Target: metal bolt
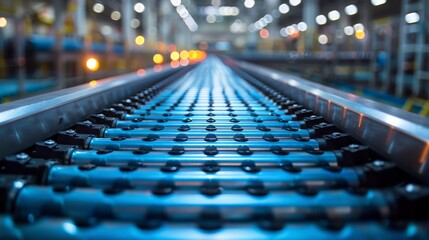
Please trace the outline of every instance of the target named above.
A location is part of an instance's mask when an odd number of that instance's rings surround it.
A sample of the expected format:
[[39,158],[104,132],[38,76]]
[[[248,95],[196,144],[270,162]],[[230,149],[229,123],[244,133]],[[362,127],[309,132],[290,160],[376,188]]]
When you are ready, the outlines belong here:
[[360,146],[357,144],[350,144],[349,147],[351,149],[358,149]]
[[47,145],[54,145],[56,142],[53,140],[50,139],[43,142]]
[[412,184],[407,184],[405,187],[406,192],[412,193],[416,192],[420,190],[420,187],[416,185]]
[[314,115],[311,115],[310,118],[316,118],[318,116]]
[[96,116],[102,118],[106,116],[103,114],[97,114]]
[[83,123],[87,125],[92,125],[92,122],[88,120],[85,120]]
[[76,133],[75,130],[71,129],[66,130],[66,133],[69,134],[75,134]]
[[337,132],[335,132],[331,134],[332,136],[337,137],[341,135],[341,133]]
[[383,167],[385,164],[385,162],[380,160],[377,160],[373,162],[373,165],[379,167]]
[[109,108],[109,110],[114,112],[115,111],[117,110],[114,108]]
[[25,153],[21,152],[23,153],[20,153],[16,154],[16,158],[21,161],[24,160],[25,160],[29,159],[29,155]]
[[323,126],[329,125],[325,122],[323,122],[318,125]]

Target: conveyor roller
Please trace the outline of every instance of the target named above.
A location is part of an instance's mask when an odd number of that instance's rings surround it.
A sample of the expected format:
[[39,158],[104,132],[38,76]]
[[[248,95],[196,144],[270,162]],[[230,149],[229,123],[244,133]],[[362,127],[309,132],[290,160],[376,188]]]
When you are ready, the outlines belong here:
[[[263,75],[245,64],[210,56],[202,63],[179,69],[167,69],[142,76],[124,76],[124,80],[103,83],[90,90],[83,89],[78,98],[62,91],[65,102],[48,101],[64,116],[58,120],[55,115],[36,112],[7,120],[22,129],[11,139],[21,147],[1,150],[4,157],[0,162],[0,239],[7,239],[283,239],[287,238],[340,239],[382,238],[391,239],[428,239],[429,190],[425,176],[415,172],[392,154],[396,145],[390,149],[379,148],[365,124],[371,124],[367,114],[362,114],[357,122],[350,122],[350,110],[357,107],[348,105],[339,112],[339,105],[343,98],[332,98],[326,106],[311,83],[280,79],[277,73]],[[387,139],[380,139],[380,144],[396,138],[395,128],[391,126]],[[34,118],[40,119],[43,126],[35,125],[34,129],[27,129],[28,122]],[[305,90],[300,84],[309,87],[305,95],[295,95]],[[416,163],[416,157],[412,154],[409,161]],[[421,139],[427,134],[423,128]],[[278,85],[285,80],[289,85]],[[5,118],[13,115],[4,113]]]

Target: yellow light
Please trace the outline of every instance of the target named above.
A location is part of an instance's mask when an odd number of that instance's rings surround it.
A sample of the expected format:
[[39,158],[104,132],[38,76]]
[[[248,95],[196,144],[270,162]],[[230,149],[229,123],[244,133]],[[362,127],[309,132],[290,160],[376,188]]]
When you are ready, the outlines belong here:
[[3,17],[0,17],[0,28],[3,28],[7,26],[7,19]]
[[87,69],[91,71],[97,71],[99,68],[99,61],[97,59],[93,58],[89,58],[88,60],[87,58],[86,65]]
[[162,64],[164,61],[164,57],[160,54],[156,54],[153,56],[153,60],[155,64]]
[[192,60],[196,60],[198,56],[197,52],[193,50],[189,51],[189,59]]
[[143,45],[145,42],[145,38],[144,37],[140,35],[141,36],[137,36],[135,39],[135,43],[138,45]]
[[189,52],[185,50],[182,50],[180,53],[180,58],[183,59],[188,59],[189,57]]
[[362,30],[357,30],[355,33],[355,37],[360,40],[364,39],[365,37],[365,32]]
[[180,55],[177,51],[173,51],[170,55],[171,60],[175,61],[179,60],[180,56]]
[[95,87],[97,85],[97,81],[95,80],[91,80],[89,83],[90,87]]

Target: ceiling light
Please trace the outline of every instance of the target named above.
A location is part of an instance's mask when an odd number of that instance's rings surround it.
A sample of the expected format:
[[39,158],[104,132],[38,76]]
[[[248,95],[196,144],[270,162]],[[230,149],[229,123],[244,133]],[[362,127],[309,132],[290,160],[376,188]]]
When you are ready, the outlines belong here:
[[145,6],[141,3],[139,2],[134,5],[134,9],[137,13],[141,13],[144,12],[145,8]]
[[104,5],[100,3],[96,3],[95,5],[94,3],[93,10],[94,12],[98,13],[102,13],[104,10]]
[[371,0],[372,5],[377,6],[385,4],[387,1],[388,0]]
[[325,35],[323,34],[318,37],[318,42],[323,45],[327,44],[328,42],[328,37]]
[[419,14],[416,12],[412,12],[405,15],[405,21],[409,24],[411,24],[419,22],[420,18]]
[[134,28],[138,28],[140,25],[140,21],[137,19],[132,19],[130,23],[131,27]]
[[351,4],[351,5],[346,6],[345,9],[344,8],[346,14],[349,15],[355,15],[358,11],[358,7],[357,9],[356,5]]
[[216,22],[216,16],[212,15],[207,15],[206,20],[208,23],[212,23]]
[[255,1],[253,0],[245,0],[244,2],[244,6],[247,8],[251,8],[255,5]]
[[289,12],[290,8],[287,4],[281,4],[279,7],[279,12],[283,14],[285,14]]
[[340,13],[336,10],[332,10],[334,11],[330,11],[328,14],[328,18],[332,21],[335,21],[339,19],[340,17]]
[[358,23],[353,26],[353,27],[355,31],[359,31],[359,30],[363,31],[364,29],[364,25],[362,23]]
[[111,19],[116,21],[120,19],[121,17],[121,13],[117,11],[113,11],[111,14]]
[[305,22],[301,22],[297,24],[297,29],[302,32],[306,31],[308,27],[306,23]]
[[327,23],[327,18],[323,15],[318,15],[315,19],[317,24],[319,25],[323,25]]
[[347,26],[344,28],[344,32],[346,36],[347,35],[350,36],[354,34],[354,28],[351,26]]
[[289,0],[290,5],[293,6],[298,6],[301,2],[301,0]]
[[171,4],[176,7],[180,5],[181,4],[181,0],[170,0]]

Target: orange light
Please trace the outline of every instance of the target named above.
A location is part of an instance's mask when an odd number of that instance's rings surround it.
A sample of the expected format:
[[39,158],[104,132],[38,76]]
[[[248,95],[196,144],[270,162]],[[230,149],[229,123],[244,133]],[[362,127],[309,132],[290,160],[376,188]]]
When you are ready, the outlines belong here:
[[179,60],[180,56],[180,55],[177,51],[173,51],[170,55],[171,60],[175,61]]
[[180,53],[180,58],[183,59],[188,59],[189,57],[189,52],[185,50],[182,50]]
[[153,57],[153,62],[156,64],[162,64],[164,61],[164,57],[160,54],[155,54]]
[[96,58],[92,58],[92,57],[88,59],[87,58],[86,65],[87,69],[91,71],[97,71],[99,68],[99,62]]
[[135,39],[135,43],[138,45],[143,45],[145,42],[145,38],[144,37],[140,35],[141,36],[137,36]]
[[145,74],[146,73],[145,69],[138,69],[137,71],[137,75],[141,76]]
[[189,60],[187,59],[181,59],[180,61],[180,65],[185,66],[187,66],[189,64]]
[[363,30],[357,30],[355,33],[355,37],[360,40],[364,39],[366,34],[365,33]]
[[260,37],[265,39],[266,38],[270,37],[269,36],[269,31],[266,29],[261,29],[259,33]]
[[172,68],[176,68],[180,66],[180,62],[176,60],[173,60],[170,64]]
[[158,72],[162,70],[163,69],[162,65],[155,65],[153,68],[155,72]]
[[97,85],[97,81],[95,80],[91,80],[89,83],[90,87],[95,87]]
[[291,35],[290,34],[291,38],[295,39],[295,38],[299,37],[300,33],[299,31],[294,31]]
[[158,51],[163,52],[165,52],[166,48],[166,47],[165,43],[161,42],[158,42],[156,47]]

